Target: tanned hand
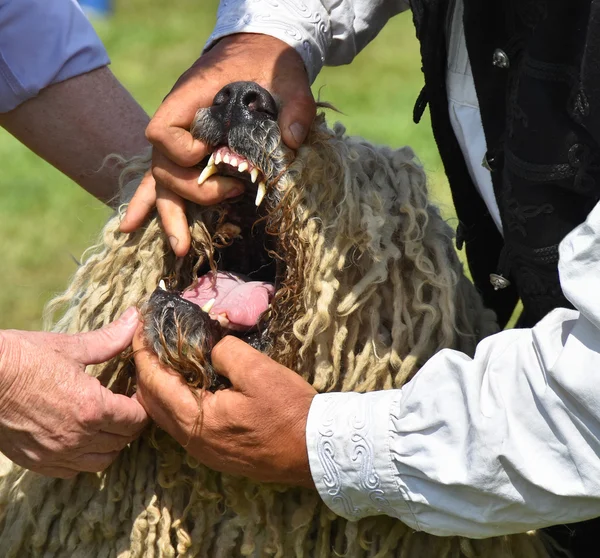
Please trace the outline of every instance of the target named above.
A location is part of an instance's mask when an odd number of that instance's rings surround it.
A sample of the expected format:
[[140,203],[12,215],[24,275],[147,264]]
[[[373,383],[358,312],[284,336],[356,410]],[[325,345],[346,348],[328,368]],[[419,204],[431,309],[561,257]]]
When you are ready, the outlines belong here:
[[[310,472],[305,435],[308,412],[316,391],[296,373],[280,365],[237,338],[229,336],[220,341],[212,350],[212,362],[217,371],[231,381],[233,387],[217,391],[193,394],[180,375],[160,365],[155,354],[144,347],[140,328],[134,339],[135,358],[137,370],[138,398],[149,414],[162,428],[173,436],[195,459],[214,470],[248,477],[263,482],[273,482],[315,488]],[[201,402],[199,410],[198,394]]]
[[155,205],[176,256],[184,256],[190,248],[190,236],[184,209],[184,198],[202,205],[210,205],[238,195],[243,191],[243,183],[231,178],[211,177],[199,187],[197,181],[200,171],[193,167],[208,155],[207,146],[202,142],[193,138],[188,132],[198,108],[211,106],[214,96],[223,86],[236,81],[254,81],[268,90],[279,103],[279,121],[284,143],[292,149],[298,148],[305,138],[316,111],[307,75],[301,58],[295,50],[276,38],[258,34],[237,34],[223,38],[205,54],[198,59],[190,69],[183,74],[157,111],[147,128],[146,135],[153,146],[152,171],[145,176],[130,204],[121,225],[121,232],[131,232],[139,228]]

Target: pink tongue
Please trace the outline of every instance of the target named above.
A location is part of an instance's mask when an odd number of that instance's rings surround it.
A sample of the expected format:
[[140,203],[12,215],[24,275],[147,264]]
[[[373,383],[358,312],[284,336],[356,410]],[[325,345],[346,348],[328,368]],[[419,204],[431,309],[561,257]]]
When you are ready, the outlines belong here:
[[232,273],[218,271],[216,275],[216,280],[213,285],[214,273],[210,272],[199,278],[194,286],[183,293],[182,297],[201,307],[214,298],[215,302],[209,313],[213,318],[224,317],[229,321],[228,328],[243,331],[256,326],[261,315],[266,311],[275,291],[274,286],[270,283],[259,281],[246,281],[237,275]]

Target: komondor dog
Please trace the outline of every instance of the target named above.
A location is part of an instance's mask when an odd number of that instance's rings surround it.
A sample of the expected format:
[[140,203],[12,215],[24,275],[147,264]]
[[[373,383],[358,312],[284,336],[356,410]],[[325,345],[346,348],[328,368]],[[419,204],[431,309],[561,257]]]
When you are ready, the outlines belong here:
[[[90,252],[66,291],[51,303],[50,310],[61,314],[55,331],[78,332],[100,328],[133,304],[142,308],[147,342],[165,363],[182,373],[191,386],[209,390],[226,387],[210,366],[210,349],[224,334],[237,334],[307,379],[320,392],[377,390],[403,387],[433,353],[450,346],[472,355],[478,340],[496,330],[493,313],[485,310],[473,286],[465,277],[452,245],[452,232],[428,200],[424,173],[409,148],[394,150],[346,136],[340,124],[330,131],[320,115],[305,144],[294,154],[283,145],[277,122],[277,107],[268,92],[251,83],[235,83],[221,90],[211,108],[199,110],[192,132],[212,147],[210,159],[204,162],[200,182],[213,173],[240,177],[247,182],[246,194],[213,207],[187,206],[193,248],[183,260],[176,260],[155,214],[142,230],[130,235],[119,233],[119,214],[108,220],[100,244]],[[196,462],[164,432],[152,428],[123,451],[111,467],[101,474],[81,474],[70,480],[47,479],[14,466],[0,483],[0,557],[129,557],[275,557],[530,558],[548,556],[537,534],[525,534],[482,540],[437,537],[415,532],[397,520],[382,515],[350,523],[327,508],[314,490],[259,483],[211,471]],[[136,388],[131,352],[88,370],[114,391],[131,394]],[[123,176],[123,200],[128,200],[148,163],[148,157],[132,162]]]

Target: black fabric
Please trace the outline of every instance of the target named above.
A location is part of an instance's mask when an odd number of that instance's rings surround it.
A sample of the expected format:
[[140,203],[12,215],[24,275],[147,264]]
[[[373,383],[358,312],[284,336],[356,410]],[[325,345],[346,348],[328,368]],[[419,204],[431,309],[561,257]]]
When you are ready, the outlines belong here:
[[[600,0],[499,0],[495,2],[464,0],[464,29],[488,150],[486,158],[492,172],[492,180],[502,219],[504,239],[499,234],[471,180],[449,119],[446,85],[446,31],[450,2],[446,0],[412,0],[417,36],[420,40],[425,86],[415,110],[416,118],[423,111],[425,100],[429,105],[434,134],[448,176],[459,221],[458,242],[464,240],[472,276],[487,305],[496,311],[503,326],[511,313],[518,296],[525,307],[518,326],[530,328],[554,308],[571,306],[561,291],[557,269],[558,245],[565,235],[582,222],[600,197]],[[596,557],[600,519],[587,522],[547,530],[577,558]],[[494,291],[489,282],[489,273],[501,274],[512,282],[510,288]],[[503,68],[492,65],[496,49],[502,49],[510,64]]]
[[518,297],[514,287],[495,291],[489,281],[489,274],[495,272],[500,252],[503,246],[503,240],[488,212],[471,179],[459,145],[454,135],[449,118],[445,79],[447,60],[445,28],[449,4],[447,0],[414,0],[411,4],[417,35],[421,42],[421,52],[425,86],[416,105],[415,117],[417,121],[426,99],[430,109],[433,132],[452,191],[453,200],[460,223],[457,233],[457,242],[459,249],[464,244],[473,281],[480,292],[486,305],[495,310],[502,328],[507,323],[514,310]]

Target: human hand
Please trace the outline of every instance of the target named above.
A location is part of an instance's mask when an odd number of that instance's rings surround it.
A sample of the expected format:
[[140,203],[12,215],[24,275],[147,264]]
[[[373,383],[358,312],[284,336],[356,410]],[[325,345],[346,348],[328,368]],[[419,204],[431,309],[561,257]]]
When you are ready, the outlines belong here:
[[243,191],[243,184],[237,179],[213,176],[207,179],[200,187],[197,183],[200,171],[193,167],[208,155],[207,145],[193,138],[189,131],[198,108],[211,106],[215,95],[227,84],[237,81],[254,81],[269,91],[280,105],[278,121],[284,143],[292,149],[297,149],[304,140],[315,115],[316,108],[302,59],[294,49],[276,38],[258,34],[237,34],[223,38],[196,61],[190,69],[183,74],[157,111],[147,128],[146,136],[153,145],[152,172],[146,174],[130,203],[120,228],[122,232],[131,232],[140,227],[155,205],[176,256],[184,256],[189,249],[190,239],[183,198],[202,205],[210,205],[238,195]]
[[272,360],[237,338],[229,336],[221,340],[212,350],[212,364],[217,371],[231,380],[232,388],[194,394],[179,374],[162,366],[155,354],[145,347],[140,329],[134,339],[135,360],[137,369],[138,398],[158,425],[169,433],[198,461],[211,468],[222,472],[249,477],[262,482],[274,482],[314,488],[309,465],[305,435],[308,412],[316,391],[297,374]]
[[138,321],[136,309],[130,309],[120,319],[97,331],[73,335],[8,330],[0,332],[0,451],[17,464],[44,475],[65,478],[74,477],[79,471],[98,472],[109,466],[122,448],[136,438],[147,424],[147,414],[137,400],[113,393],[102,386],[97,379],[85,374],[86,365],[104,362],[115,356],[130,345]]

